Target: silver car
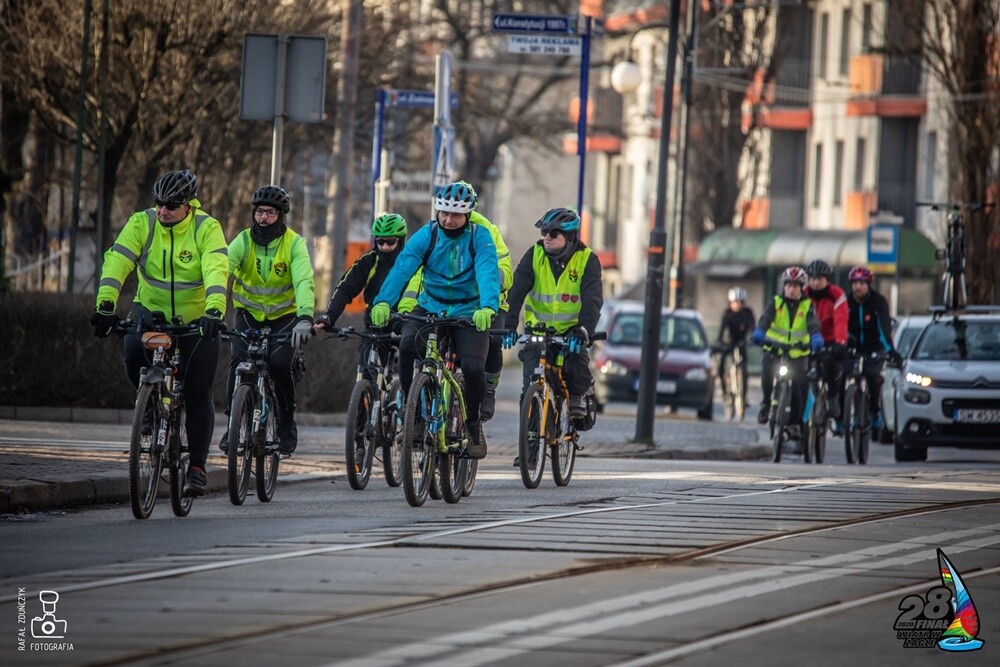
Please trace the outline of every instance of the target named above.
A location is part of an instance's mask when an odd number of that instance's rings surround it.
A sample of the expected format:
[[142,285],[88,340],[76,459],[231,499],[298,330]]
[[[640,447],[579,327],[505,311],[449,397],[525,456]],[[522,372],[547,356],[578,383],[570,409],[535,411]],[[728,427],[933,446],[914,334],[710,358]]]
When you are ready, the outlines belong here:
[[897,461],[926,461],[928,446],[994,449],[1000,449],[1000,309],[995,314],[938,315],[925,327],[901,369],[902,379],[899,384],[900,398],[896,404],[896,423],[895,456]]
[[[883,380],[881,398],[885,426],[880,432],[872,435],[885,444],[892,444],[898,430],[896,420],[896,406],[901,397],[900,387],[902,375],[900,369],[887,364],[883,367],[882,376]],[[893,346],[903,360],[908,358],[920,333],[932,319],[928,314],[920,316],[906,316],[899,319],[893,333]]]

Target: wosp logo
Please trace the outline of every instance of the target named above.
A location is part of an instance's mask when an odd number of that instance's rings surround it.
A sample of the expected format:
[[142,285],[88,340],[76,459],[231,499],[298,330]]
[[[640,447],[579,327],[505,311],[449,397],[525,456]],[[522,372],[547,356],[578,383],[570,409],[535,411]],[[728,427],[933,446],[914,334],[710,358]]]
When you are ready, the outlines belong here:
[[191,261],[193,257],[192,253],[187,250],[182,250],[178,256],[179,260],[183,263],[187,263]]
[[276,275],[280,277],[285,275],[288,269],[288,265],[283,262],[279,262],[274,265],[274,271]]

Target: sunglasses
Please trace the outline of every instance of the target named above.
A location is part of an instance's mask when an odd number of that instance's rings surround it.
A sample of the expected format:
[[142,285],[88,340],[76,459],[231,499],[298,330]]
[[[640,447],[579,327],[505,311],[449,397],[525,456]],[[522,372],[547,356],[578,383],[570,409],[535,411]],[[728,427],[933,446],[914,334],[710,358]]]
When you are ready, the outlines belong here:
[[543,230],[541,236],[551,238],[556,238],[562,234],[561,230]]
[[379,246],[385,246],[389,247],[394,246],[398,243],[398,239],[394,237],[390,237],[386,238],[376,238],[375,243]]
[[178,209],[182,206],[186,204],[186,202],[165,202],[154,200],[154,203],[157,208],[165,208],[170,211],[174,211]]
[[255,215],[260,215],[267,218],[276,218],[278,215],[278,210],[274,209],[257,208],[255,211]]

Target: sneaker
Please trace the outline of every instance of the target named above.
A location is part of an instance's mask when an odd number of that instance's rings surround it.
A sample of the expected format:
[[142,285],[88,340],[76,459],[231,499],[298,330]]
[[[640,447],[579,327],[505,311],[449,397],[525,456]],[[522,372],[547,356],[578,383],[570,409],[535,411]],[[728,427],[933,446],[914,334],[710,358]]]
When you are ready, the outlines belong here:
[[885,424],[884,418],[883,414],[881,410],[877,410],[873,419],[872,424],[872,429],[880,429],[884,428]]
[[228,454],[228,437],[229,433],[228,428],[222,436],[219,443],[219,447],[222,452]]
[[518,468],[519,468],[519,456],[516,456],[513,462],[513,467]]
[[203,495],[207,486],[207,477],[206,472],[202,468],[194,466],[190,466],[187,473],[183,495],[187,498],[194,498]]
[[834,436],[839,437],[844,436],[844,427],[843,423],[840,419],[836,419],[832,426],[832,432]]
[[487,391],[484,395],[481,405],[480,415],[483,422],[488,422],[493,417],[495,410],[495,389],[488,385]]
[[278,428],[279,450],[281,454],[289,455],[293,453],[297,446],[297,424],[293,421],[287,421],[280,424]]
[[769,422],[770,402],[761,404],[761,406],[757,416],[757,422],[760,424],[765,424]]
[[570,396],[569,403],[570,416],[574,419],[580,419],[586,417],[587,413],[587,406],[585,397],[581,395]]
[[480,421],[470,420],[466,422],[466,427],[469,435],[470,441],[466,451],[469,458],[477,459],[481,459],[485,457],[487,452],[487,445],[485,435],[482,429],[482,425]]
[[786,432],[789,440],[801,440],[802,436],[802,427],[797,424],[791,424],[786,427]]

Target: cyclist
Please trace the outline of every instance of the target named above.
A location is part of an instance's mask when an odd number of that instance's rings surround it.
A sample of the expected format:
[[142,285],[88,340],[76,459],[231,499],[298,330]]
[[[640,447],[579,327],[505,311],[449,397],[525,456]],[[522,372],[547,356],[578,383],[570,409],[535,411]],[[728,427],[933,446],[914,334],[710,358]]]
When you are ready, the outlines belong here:
[[[448,317],[471,317],[476,330],[457,326],[452,333],[455,351],[459,357],[465,383],[466,425],[471,441],[466,453],[474,459],[486,456],[487,445],[481,422],[480,410],[486,389],[485,362],[489,346],[487,331],[499,309],[500,287],[497,250],[488,229],[469,221],[478,201],[476,193],[465,184],[458,182],[445,186],[434,198],[435,219],[414,233],[387,276],[374,301],[371,311],[372,325],[382,327],[389,321],[391,305],[397,303],[406,285],[419,268],[423,268],[423,283],[413,315],[433,314]],[[403,326],[400,344],[400,379],[403,390],[408,393],[413,376],[415,359],[426,343],[426,328],[421,324],[408,321]]]
[[[132,213],[110,249],[105,252],[95,311],[90,320],[97,336],[106,338],[119,322],[115,312],[123,283],[133,270],[137,269],[138,288],[130,312],[132,321],[163,317],[172,322],[199,322],[201,337],[180,337],[178,344],[184,377],[183,391],[187,408],[186,428],[191,463],[185,480],[184,497],[201,496],[207,485],[205,467],[214,425],[213,387],[219,354],[218,335],[226,308],[227,250],[221,224],[202,209],[197,197],[198,179],[190,170],[182,169],[163,174],[154,183],[152,191],[155,207]],[[140,333],[132,332],[124,337],[125,366],[129,382],[138,389],[140,369],[151,364],[151,356],[142,344]]]
[[[397,213],[385,213],[374,220],[371,227],[371,233],[374,238],[374,249],[359,257],[345,273],[338,284],[330,300],[325,313],[316,318],[316,328],[320,330],[332,330],[344,309],[358,294],[362,294],[366,306],[364,318],[366,328],[372,326],[370,313],[374,299],[405,245],[407,227],[405,219]],[[358,365],[367,379],[374,380],[373,373],[367,362],[373,342],[363,339],[358,350]],[[388,354],[388,344],[378,343],[379,355]]]
[[[489,232],[498,252],[501,290],[500,301],[500,309],[495,318],[492,327],[496,329],[503,329],[508,308],[507,293],[513,283],[513,270],[508,247],[501,235],[500,228],[476,210],[470,212],[470,222],[485,227]],[[485,365],[486,381],[486,390],[481,409],[482,421],[490,421],[495,411],[495,395],[503,365],[502,347],[500,337],[494,335],[489,338],[490,343]],[[417,304],[417,298],[422,285],[422,270],[418,270],[407,286],[398,307],[399,312],[410,313]],[[469,188],[472,192],[478,198],[472,185],[465,181],[458,182]]]
[[[813,352],[818,350],[824,345],[820,326],[811,302],[802,292],[807,281],[807,272],[799,266],[790,266],[781,275],[782,293],[775,295],[773,301],[767,304],[750,339],[757,345],[767,345],[768,341],[789,344],[807,345]],[[792,349],[786,357],[792,374],[791,383],[791,422],[788,427],[789,439],[801,439],[801,424],[807,389],[806,378],[808,350]],[[774,378],[772,373],[776,355],[765,349],[762,367],[762,383],[763,399],[757,419],[760,424],[768,423]]]
[[[569,405],[571,418],[583,418],[587,413],[585,395],[592,383],[587,344],[595,332],[603,302],[602,269],[597,256],[579,237],[581,222],[579,214],[574,210],[566,208],[553,208],[546,212],[535,224],[541,231],[542,238],[525,253],[515,270],[514,283],[508,296],[510,304],[508,331],[504,336],[504,347],[510,348],[515,344],[517,319],[523,303],[525,307],[525,328],[540,326],[553,327],[556,332],[569,338],[563,369],[570,396]],[[542,354],[538,346],[526,345],[518,353],[523,365],[522,397]]]
[[[290,211],[290,197],[284,189],[275,185],[263,185],[252,194],[252,225],[236,236],[228,250],[229,266],[233,276],[232,297],[236,309],[235,328],[240,331],[269,327],[272,333],[292,332],[291,341],[270,348],[269,369],[274,382],[280,417],[277,430],[280,452],[287,455],[293,453],[297,445],[297,427],[294,419],[295,399],[294,355],[313,334],[312,321],[315,301],[314,274],[305,239],[287,226],[285,220]],[[248,358],[248,347],[245,340],[233,338],[230,371],[227,387],[227,415],[234,391],[237,365]],[[228,430],[219,444],[224,452],[228,445]]]
[[843,289],[829,281],[833,271],[831,265],[819,258],[807,266],[808,282],[805,293],[812,303],[819,321],[824,343],[833,349],[833,357],[824,358],[818,369],[822,377],[831,387],[832,394],[827,397],[827,415],[835,420],[834,433],[842,432],[840,420],[843,396],[843,361],[846,355],[848,308],[847,310],[847,297]]
[[746,354],[746,342],[756,323],[756,318],[752,310],[746,303],[748,296],[746,290],[742,287],[733,287],[727,291],[728,306],[722,314],[716,348],[722,353],[723,357],[731,353],[734,348],[739,347],[742,354],[743,396],[744,406],[746,402],[747,375]]
[[[851,269],[849,276],[851,291],[849,302],[850,315],[848,325],[849,335],[857,344],[860,353],[866,356],[875,353],[898,358],[898,354],[893,347],[890,334],[891,330],[888,302],[883,296],[872,288],[873,274],[869,269],[863,266],[858,266]],[[882,380],[881,369],[882,364],[873,364],[865,363],[864,371],[869,389],[868,393],[869,407],[873,416],[872,428],[879,429],[884,428],[884,417],[881,409],[880,400]]]

